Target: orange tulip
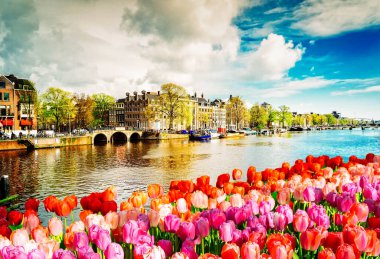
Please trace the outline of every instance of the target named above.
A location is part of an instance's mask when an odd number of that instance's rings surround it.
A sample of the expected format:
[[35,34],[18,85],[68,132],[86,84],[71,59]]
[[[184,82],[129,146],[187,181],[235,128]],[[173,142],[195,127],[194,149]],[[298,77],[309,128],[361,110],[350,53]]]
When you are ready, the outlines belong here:
[[69,216],[72,210],[70,206],[67,202],[59,200],[55,203],[54,207],[54,211],[58,216],[65,217]]
[[130,210],[134,207],[133,206],[129,201],[122,201],[120,204],[120,211],[129,210]]
[[322,228],[318,227],[313,229],[308,229],[304,232],[301,233],[300,240],[302,247],[306,250],[312,251],[316,251],[320,245],[322,240],[326,237],[325,234],[326,236],[325,230]]
[[334,252],[329,248],[325,248],[325,249],[319,252],[318,255],[318,259],[334,259],[336,258]]
[[101,197],[102,201],[113,201],[117,199],[117,191],[115,187],[114,186],[110,186],[112,187],[108,187],[102,194],[101,192]]
[[163,187],[161,185],[157,184],[150,184],[147,189],[148,194],[149,198],[155,198],[160,197],[163,193]]
[[255,177],[254,177],[256,173],[256,168],[254,166],[250,166],[247,171],[247,182],[250,184],[254,183]]
[[92,214],[92,211],[88,210],[84,210],[80,212],[79,215],[80,220],[84,223],[85,223],[85,220],[88,215]]
[[75,207],[76,209],[76,207],[78,203],[77,198],[75,195],[71,195],[66,197],[65,196],[64,201],[67,202],[71,209],[72,211]]
[[234,183],[230,182],[225,182],[223,185],[224,194],[225,192],[228,196],[229,195],[231,194],[234,187]]

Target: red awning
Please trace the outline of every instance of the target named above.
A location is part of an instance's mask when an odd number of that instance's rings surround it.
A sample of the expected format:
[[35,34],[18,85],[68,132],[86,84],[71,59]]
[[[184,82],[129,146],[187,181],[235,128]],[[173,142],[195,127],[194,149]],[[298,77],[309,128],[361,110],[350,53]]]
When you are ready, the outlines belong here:
[[33,124],[33,120],[23,119],[21,119],[20,124],[21,122],[21,126],[32,126]]
[[13,126],[13,120],[11,119],[7,119],[5,120],[1,120],[1,124],[4,126]]

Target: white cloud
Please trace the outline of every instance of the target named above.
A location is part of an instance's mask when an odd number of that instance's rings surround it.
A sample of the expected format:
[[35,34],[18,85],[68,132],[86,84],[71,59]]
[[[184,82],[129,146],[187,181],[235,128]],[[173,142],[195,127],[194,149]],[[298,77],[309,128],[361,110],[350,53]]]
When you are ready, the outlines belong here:
[[[8,33],[8,29],[7,31],[5,24],[0,20],[0,55],[1,53],[1,52],[3,48],[3,42],[5,38]],[[4,59],[0,56],[0,70],[2,70],[4,66]]]
[[247,54],[241,60],[248,65],[248,72],[247,77],[258,80],[278,80],[285,77],[290,69],[294,67],[297,61],[301,60],[303,54],[305,50],[301,45],[294,46],[293,41],[286,42],[283,36],[271,33],[267,38],[262,40],[257,50]]
[[362,89],[353,89],[345,91],[337,91],[330,93],[334,96],[347,95],[354,95],[358,94],[369,93],[380,92],[380,85],[376,85],[376,86],[367,87]]
[[262,97],[286,97],[300,93],[305,90],[316,89],[326,87],[333,84],[337,82],[336,80],[328,80],[321,77],[311,77],[301,80],[289,80],[284,82],[278,83],[272,88],[262,90]]
[[328,36],[338,34],[349,31],[356,30],[380,24],[380,0],[357,0],[353,1],[331,0],[307,0],[300,5],[300,6],[293,14],[293,15],[297,21],[292,26],[292,27],[303,31],[310,35],[317,36]]

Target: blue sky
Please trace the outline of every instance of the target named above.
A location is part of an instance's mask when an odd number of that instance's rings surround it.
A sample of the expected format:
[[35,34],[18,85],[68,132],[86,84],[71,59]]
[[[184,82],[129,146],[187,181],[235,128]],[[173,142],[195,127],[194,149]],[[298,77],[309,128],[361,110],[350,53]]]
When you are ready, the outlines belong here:
[[158,90],[160,85],[167,82],[173,82],[185,86],[189,92],[202,92],[209,98],[227,98],[230,94],[243,96],[248,105],[266,101],[277,107],[283,104],[290,106],[293,111],[327,113],[336,110],[344,116],[380,119],[380,0],[307,0],[303,1],[229,0],[201,0],[197,1],[179,0],[162,1],[154,0],[136,1],[112,0],[108,1],[88,0],[47,1],[43,0],[2,0],[0,4],[0,74],[12,74],[34,80],[41,92],[50,86],[61,87],[71,91],[88,93],[105,92],[121,99],[127,91]]

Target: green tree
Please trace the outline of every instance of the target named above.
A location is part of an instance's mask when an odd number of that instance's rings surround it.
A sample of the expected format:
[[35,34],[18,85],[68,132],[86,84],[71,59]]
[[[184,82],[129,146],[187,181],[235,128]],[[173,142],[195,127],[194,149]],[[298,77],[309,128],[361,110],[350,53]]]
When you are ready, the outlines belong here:
[[98,93],[100,94],[94,94],[93,93],[92,98],[94,102],[93,115],[95,119],[96,125],[93,126],[103,125],[107,122],[108,114],[109,111],[115,103],[115,98],[109,95],[102,93]]
[[327,124],[327,117],[324,115],[318,115],[318,124],[322,126]]
[[183,125],[184,125],[186,129],[190,129],[193,119],[193,115],[192,110],[189,104],[189,102],[182,102],[182,104],[180,107],[179,122]]
[[[35,87],[35,83],[29,80],[23,79],[19,79],[19,85],[22,85],[23,89],[23,91],[16,91],[17,96],[18,94],[19,100],[19,105],[23,112],[27,112],[28,117],[28,121],[31,122],[32,118],[32,113],[37,114],[37,100],[38,96]],[[31,128],[31,125],[28,126],[28,132]]]
[[274,124],[275,123],[279,121],[279,112],[271,106],[268,106],[268,108],[266,110],[268,114],[268,119],[267,126],[268,128]]
[[337,119],[331,114],[325,114],[327,115],[323,115],[326,117],[327,123],[329,126],[332,126],[337,124]]
[[72,116],[75,111],[74,103],[73,101],[72,94],[59,88],[49,87],[45,93],[41,95],[41,104],[42,112],[39,117],[45,117],[44,120],[53,122],[55,126],[55,130],[60,130],[60,126],[63,121],[68,117]]
[[244,102],[240,97],[231,97],[227,103],[226,106],[226,118],[228,126],[232,124],[236,125],[236,129],[240,129],[240,126],[244,126],[245,122],[250,119],[248,118],[249,114]]
[[185,89],[181,86],[172,83],[168,83],[161,86],[161,92],[162,92],[159,96],[157,100],[157,111],[166,117],[169,121],[169,129],[173,129],[173,125],[174,121],[180,117],[183,107],[187,102],[187,94]]
[[295,116],[294,116],[292,121],[292,125],[295,126],[304,126],[305,122],[305,116],[304,116],[300,114],[299,114]]
[[288,110],[290,110],[290,108],[284,105],[281,105],[279,108],[279,122],[280,122],[282,127],[283,127],[285,126],[285,122],[289,127],[291,125],[292,121],[292,113]]
[[268,119],[269,117],[267,112],[265,108],[256,103],[255,105],[251,107],[250,112],[250,124],[260,130],[265,127],[268,123]]

